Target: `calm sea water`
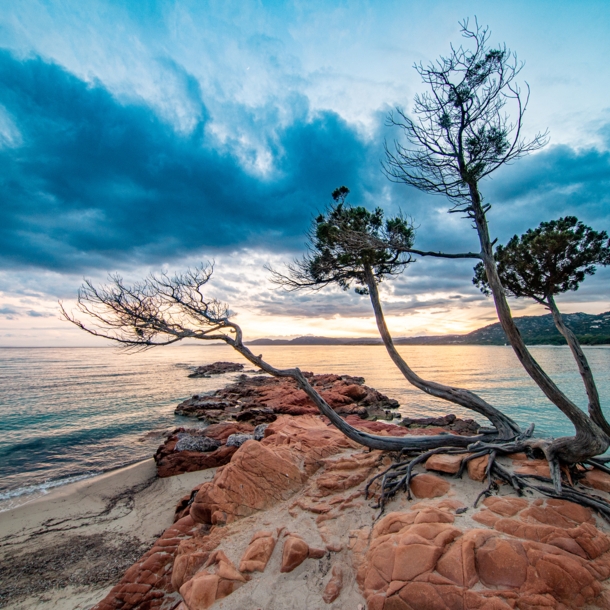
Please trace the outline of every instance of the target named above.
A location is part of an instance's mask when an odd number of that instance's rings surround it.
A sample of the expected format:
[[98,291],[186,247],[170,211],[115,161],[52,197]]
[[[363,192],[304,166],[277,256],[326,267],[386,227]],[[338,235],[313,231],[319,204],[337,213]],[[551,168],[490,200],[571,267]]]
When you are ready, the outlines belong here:
[[[188,375],[192,367],[220,360],[242,361],[239,355],[226,346],[172,346],[129,355],[113,348],[0,348],[0,510],[20,503],[53,487],[150,457],[160,442],[159,437],[149,434],[186,424],[193,425],[193,420],[173,415],[174,406],[193,394],[214,390],[235,379],[236,373],[209,379],[190,379]],[[466,346],[404,346],[399,349],[422,377],[468,388],[479,393],[491,403],[501,408],[524,427],[535,420],[538,435],[551,436],[571,434],[572,428],[568,420],[550,404],[520,367],[509,347]],[[367,384],[398,400],[402,415],[421,416],[451,412],[470,418],[471,413],[417,391],[402,378],[381,346],[329,347],[257,347],[272,364],[282,367],[298,366],[303,370],[364,376]],[[578,404],[585,407],[586,397],[569,351],[566,347],[535,347],[531,352],[565,392]],[[592,347],[585,350],[598,383],[602,403],[610,416],[610,347]]]

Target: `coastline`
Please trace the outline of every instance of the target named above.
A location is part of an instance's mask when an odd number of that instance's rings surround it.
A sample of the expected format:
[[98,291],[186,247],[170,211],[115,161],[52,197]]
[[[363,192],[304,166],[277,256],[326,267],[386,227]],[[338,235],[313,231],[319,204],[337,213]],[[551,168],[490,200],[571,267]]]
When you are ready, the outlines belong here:
[[104,597],[129,566],[150,547],[163,530],[173,522],[176,501],[196,485],[213,477],[215,469],[185,474],[163,479],[157,478],[154,460],[150,459],[56,488],[44,496],[0,513],[0,607],[17,610],[41,608],[55,608],[59,610],[79,610],[87,608]]

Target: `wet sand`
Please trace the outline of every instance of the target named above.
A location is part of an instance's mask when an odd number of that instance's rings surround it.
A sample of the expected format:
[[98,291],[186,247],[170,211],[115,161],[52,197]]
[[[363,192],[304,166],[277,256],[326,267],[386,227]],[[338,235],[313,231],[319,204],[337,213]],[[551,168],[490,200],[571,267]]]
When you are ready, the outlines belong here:
[[22,506],[0,513],[0,607],[18,610],[34,609],[83,610],[101,600],[122,575],[172,522],[177,501],[196,485],[213,477],[215,469],[159,479],[152,458],[133,465],[55,489],[47,495]]

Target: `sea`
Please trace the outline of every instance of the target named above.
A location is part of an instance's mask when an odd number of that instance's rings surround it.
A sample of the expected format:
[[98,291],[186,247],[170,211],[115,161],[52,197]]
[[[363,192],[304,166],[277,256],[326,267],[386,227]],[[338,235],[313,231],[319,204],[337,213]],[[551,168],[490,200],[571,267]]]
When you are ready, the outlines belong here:
[[[194,367],[218,361],[244,362],[246,374],[254,374],[252,367],[227,345],[177,345],[130,353],[113,348],[0,348],[0,511],[10,509],[45,494],[56,487],[77,481],[151,457],[167,433],[179,426],[202,426],[198,421],[173,414],[177,404],[195,394],[209,393],[237,379],[239,372],[207,378],[188,378]],[[520,366],[510,346],[401,346],[399,350],[415,371],[424,378],[469,389],[476,392],[525,427],[535,421],[537,435],[545,437],[568,435],[574,431],[570,423],[543,395]],[[401,416],[420,417],[450,413],[472,418],[473,413],[422,393],[408,384],[390,360],[383,346],[257,346],[255,350],[276,367],[294,367],[317,373],[347,374],[364,377],[366,384],[399,401]],[[576,367],[567,346],[532,346],[532,354],[566,394],[581,407],[586,409],[586,396]],[[610,418],[610,346],[584,348],[597,382],[604,410]]]

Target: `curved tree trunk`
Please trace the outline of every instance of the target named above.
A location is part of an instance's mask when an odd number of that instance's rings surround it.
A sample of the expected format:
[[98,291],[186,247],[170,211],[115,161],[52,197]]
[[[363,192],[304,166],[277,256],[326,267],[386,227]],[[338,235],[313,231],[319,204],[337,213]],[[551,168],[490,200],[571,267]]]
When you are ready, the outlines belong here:
[[610,425],[607,421],[602,411],[598,392],[593,375],[585,355],[578,340],[572,331],[566,325],[552,295],[547,298],[547,303],[557,329],[566,340],[577,364],[579,372],[582,378],[588,398],[588,409],[590,418],[602,429],[607,436],[610,436]]
[[474,411],[486,417],[496,427],[500,439],[510,439],[522,433],[519,426],[510,418],[475,394],[467,390],[425,380],[418,376],[408,365],[396,349],[386,324],[380,300],[376,281],[371,269],[368,265],[365,269],[365,277],[379,332],[390,357],[406,379],[417,388],[433,396],[453,403]]
[[235,339],[226,336],[221,338],[255,366],[275,377],[288,377],[294,379],[316,405],[322,414],[328,418],[330,422],[349,438],[362,445],[374,449],[390,451],[424,451],[444,447],[466,447],[471,444],[481,441],[493,441],[497,435],[460,436],[446,433],[438,435],[397,437],[374,435],[358,430],[349,424],[331,408],[298,368],[292,369],[277,369],[262,359],[262,356],[255,356],[242,342],[242,334],[239,325],[229,323],[236,333]]
[[526,371],[544,393],[570,420],[574,426],[576,433],[574,437],[564,437],[556,439],[548,446],[547,454],[556,488],[561,489],[558,460],[571,464],[578,463],[605,452],[610,445],[610,441],[598,425],[594,422],[558,388],[529,352],[513,319],[496,267],[487,222],[476,183],[469,185],[474,219],[481,246],[481,251],[489,285],[491,289],[500,323],[518,359]]

